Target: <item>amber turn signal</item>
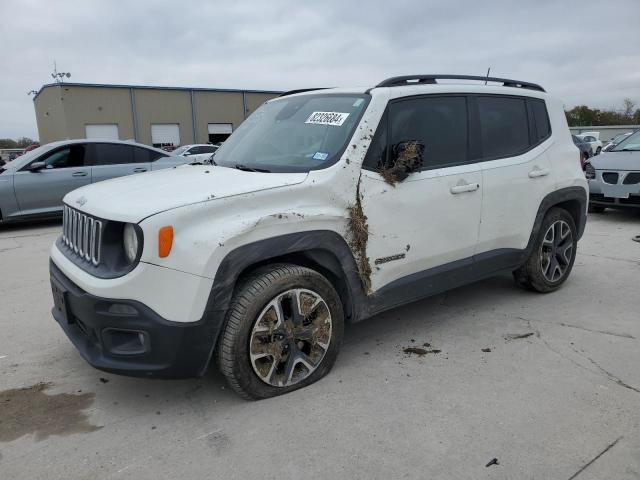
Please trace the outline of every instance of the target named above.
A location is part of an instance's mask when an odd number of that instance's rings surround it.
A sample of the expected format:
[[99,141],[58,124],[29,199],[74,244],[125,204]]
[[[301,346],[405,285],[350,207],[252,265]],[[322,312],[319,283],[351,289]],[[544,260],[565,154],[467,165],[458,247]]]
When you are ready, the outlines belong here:
[[174,231],[172,226],[165,226],[159,229],[159,242],[158,253],[160,258],[165,258],[170,254],[172,247]]

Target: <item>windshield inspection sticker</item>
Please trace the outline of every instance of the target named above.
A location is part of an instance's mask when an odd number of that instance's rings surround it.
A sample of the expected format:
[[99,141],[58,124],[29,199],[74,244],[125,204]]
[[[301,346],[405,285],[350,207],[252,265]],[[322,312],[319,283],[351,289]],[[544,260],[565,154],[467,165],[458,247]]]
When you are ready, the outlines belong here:
[[313,112],[307,119],[305,122],[307,124],[317,124],[321,125],[342,126],[346,120],[350,113],[332,112]]
[[317,152],[313,155],[312,159],[317,160],[323,161],[327,159],[328,157],[328,153],[321,152]]

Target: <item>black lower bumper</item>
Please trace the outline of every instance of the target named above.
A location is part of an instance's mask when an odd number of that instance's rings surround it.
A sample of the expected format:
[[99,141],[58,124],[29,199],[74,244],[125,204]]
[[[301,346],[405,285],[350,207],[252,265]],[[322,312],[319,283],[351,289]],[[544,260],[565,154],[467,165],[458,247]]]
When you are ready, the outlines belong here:
[[189,323],[172,322],[164,319],[144,304],[131,300],[109,299],[94,296],[82,290],[63,274],[57,266],[50,262],[50,275],[54,301],[53,316],[86,361],[97,369],[113,373],[132,376],[166,378],[187,378],[203,375],[208,365],[216,338],[210,322],[205,320]]
[[595,193],[597,194],[589,194],[589,203],[595,205],[603,207],[626,209],[627,208],[640,208],[640,195],[631,195],[627,198],[621,198],[607,197],[602,194]]

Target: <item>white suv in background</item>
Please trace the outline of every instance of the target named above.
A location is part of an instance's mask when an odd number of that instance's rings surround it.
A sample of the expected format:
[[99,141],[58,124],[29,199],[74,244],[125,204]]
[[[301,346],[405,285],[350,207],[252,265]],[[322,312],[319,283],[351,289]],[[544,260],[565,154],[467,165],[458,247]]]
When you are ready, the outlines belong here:
[[[108,181],[76,190],[66,196],[63,233],[52,248],[50,269],[54,301],[53,315],[86,360],[100,370],[129,375],[176,378],[202,375],[214,362],[241,396],[257,399],[281,394],[313,383],[326,374],[336,361],[345,323],[363,320],[379,312],[493,275],[512,271],[517,284],[539,292],[553,292],[569,277],[586,220],[587,185],[560,101],[549,97],[539,85],[506,79],[462,76],[422,75],[390,78],[371,88],[319,89],[285,94],[264,104],[246,120],[218,150],[212,163]],[[440,83],[443,78],[467,83]]]
[[592,132],[585,132],[575,135],[580,138],[591,146],[593,155],[599,155],[602,150],[603,144],[599,137],[600,137],[600,132]]

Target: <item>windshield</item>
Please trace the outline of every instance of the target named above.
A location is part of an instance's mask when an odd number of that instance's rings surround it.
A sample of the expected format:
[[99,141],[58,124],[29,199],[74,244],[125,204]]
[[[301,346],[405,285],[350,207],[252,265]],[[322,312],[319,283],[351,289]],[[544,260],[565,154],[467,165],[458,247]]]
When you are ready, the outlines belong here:
[[266,103],[253,113],[222,145],[215,153],[214,160],[217,165],[252,170],[274,172],[303,172],[327,167],[338,160],[358,123],[370,97],[363,94],[318,94],[282,98]]
[[611,151],[640,151],[640,130],[631,135],[614,147]]
[[180,156],[181,155],[190,147],[188,146],[182,146],[172,151],[171,153],[174,155]]

